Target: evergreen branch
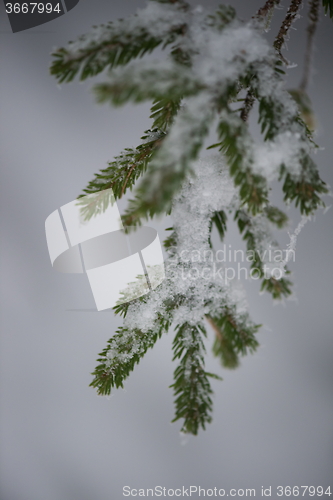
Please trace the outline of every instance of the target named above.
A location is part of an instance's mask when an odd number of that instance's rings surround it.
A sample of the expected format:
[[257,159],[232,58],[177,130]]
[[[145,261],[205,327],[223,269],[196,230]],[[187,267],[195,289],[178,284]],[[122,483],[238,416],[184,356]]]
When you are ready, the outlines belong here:
[[117,106],[123,105],[130,100],[137,104],[146,100],[166,100],[179,102],[183,96],[187,97],[196,94],[202,90],[202,86],[195,79],[190,69],[172,61],[152,61],[145,63],[137,63],[128,65],[126,68],[119,68],[110,74],[108,82],[99,84],[94,87],[94,92],[99,103],[109,102]]
[[267,219],[279,229],[285,228],[288,222],[288,216],[282,211],[279,208],[269,205],[265,207],[263,212]]
[[[174,61],[182,65],[191,68],[196,57],[200,52],[200,48],[196,42],[195,37],[191,36],[190,29],[188,29],[184,36],[180,40],[172,49],[170,55]],[[205,27],[220,33],[236,18],[236,12],[234,8],[228,5],[220,5],[214,14],[206,16],[204,21]]]
[[206,21],[211,28],[215,28],[220,31],[230,24],[236,17],[236,11],[232,6],[228,5],[219,5],[217,9],[214,14],[207,16]]
[[289,92],[285,92],[284,99],[276,99],[272,96],[259,96],[259,123],[261,126],[261,131],[264,136],[264,141],[272,141],[280,134],[285,132],[292,133],[296,132],[297,134],[295,144],[299,143],[300,149],[311,148],[316,148],[317,146],[313,140],[312,134],[300,116],[298,107],[291,101]]
[[330,18],[333,18],[333,0],[322,0],[322,4],[324,8],[325,15],[329,14]]
[[295,201],[295,206],[299,207],[301,215],[309,215],[311,214],[320,207],[324,207],[325,204],[319,195],[327,194],[329,190],[326,183],[322,181],[317,170],[316,166],[313,161],[308,155],[304,155],[302,159],[302,175],[295,178],[291,173],[287,173],[285,166],[281,166],[281,172],[280,181],[284,176],[285,178],[283,186],[284,198],[285,202]]
[[[143,356],[169,328],[173,320],[177,326],[173,344],[174,358],[180,361],[174,373],[175,420],[184,419],[182,431],[195,434],[211,421],[212,403],[209,377],[220,378],[205,371],[204,360],[206,331],[202,323],[205,317],[216,333],[213,350],[225,367],[236,368],[241,356],[254,351],[258,345],[255,335],[259,327],[250,321],[241,295],[227,279],[222,266],[215,266],[217,260],[209,246],[213,225],[223,240],[227,227],[227,213],[237,210],[235,216],[248,252],[252,254],[251,271],[255,268],[262,281],[261,289],[269,291],[275,299],[290,295],[290,281],[284,277],[286,262],[272,237],[270,223],[281,229],[287,222],[287,214],[268,204],[268,183],[280,174],[286,201],[294,200],[302,213],[308,214],[324,203],[319,196],[327,190],[310,155],[315,146],[311,133],[300,116],[295,102],[283,88],[282,50],[293,21],[297,18],[302,0],[292,0],[274,44],[274,53],[257,28],[270,23],[274,8],[281,0],[267,0],[250,23],[244,24],[236,19],[234,8],[222,5],[211,17],[189,11],[189,5],[182,0],[153,0],[135,16],[96,29],[67,48],[55,52],[51,71],[59,81],[71,81],[78,73],[81,79],[96,75],[106,68],[114,70],[108,81],[95,87],[98,101],[119,105],[153,99],[150,117],[153,121],[152,130],[147,131],[139,147],[126,149],[89,183],[78,203],[86,220],[101,212],[129,189],[143,176],[123,220],[126,226],[138,225],[142,219],[173,210],[174,226],[164,244],[169,256],[165,279],[161,283],[161,266],[147,266],[151,283],[155,283],[150,271],[156,272],[158,287],[135,301],[144,280],[144,293],[148,291],[148,285],[143,275],[121,292],[123,297],[113,311],[124,317],[124,323],[101,352],[91,385],[100,394],[110,394],[113,387],[120,387]],[[221,155],[195,162],[216,112],[219,113],[218,145]],[[128,62],[152,51],[158,46],[165,47],[172,43],[170,60],[137,64]],[[264,140],[262,144],[253,142],[247,121],[256,98],[259,102],[259,121]],[[311,56],[312,43],[318,17],[319,0],[311,0],[307,58]],[[229,107],[243,89],[248,89],[242,109],[233,111]],[[306,59],[302,87],[307,87],[310,61]],[[332,0],[323,0],[324,8],[332,14]],[[281,259],[271,258],[270,248],[280,252]],[[209,269],[205,262],[207,251],[213,265]],[[282,272],[279,280],[274,273],[275,266]],[[288,246],[295,249],[296,240]]]
[[[111,69],[117,66],[125,65],[134,58],[141,57],[150,52],[163,43],[163,48],[176,41],[178,35],[183,35],[186,29],[184,6],[183,2],[165,5],[155,2],[150,2],[145,8],[140,10],[137,14],[125,20],[121,19],[92,29],[91,33],[80,37],[77,42],[70,42],[68,48],[57,49],[52,55],[54,59],[50,69],[51,74],[55,76],[59,83],[72,81],[78,73],[81,80],[98,74],[107,68]],[[156,17],[155,23],[149,21]],[[159,22],[158,28],[154,25]]]
[[126,303],[117,304],[113,309],[115,313],[123,317],[124,318],[126,317],[129,307],[131,303],[129,302],[124,302]]
[[176,236],[176,232],[175,232],[173,227],[169,227],[171,228],[167,228],[166,231],[171,231],[171,234],[164,240],[163,244],[164,248],[168,251],[168,253],[172,258],[175,254],[175,250],[177,241]]
[[197,435],[198,431],[201,426],[204,430],[206,424],[212,422],[212,401],[211,397],[212,391],[208,378],[211,374],[207,373],[204,369],[204,359],[203,355],[205,350],[201,335],[206,336],[206,332],[202,324],[194,326],[185,323],[176,327],[176,335],[173,343],[174,355],[173,360],[177,359],[181,359],[179,364],[174,373],[175,382],[171,386],[174,390],[175,398],[176,414],[173,422],[179,419],[184,419],[181,432]]
[[81,207],[80,208],[80,215],[83,221],[88,221],[92,218],[106,211],[109,205],[113,206],[115,204],[115,200],[114,193],[106,188],[103,190],[99,190],[99,195],[82,195],[78,197],[77,206]]
[[[85,197],[80,201],[81,207],[81,213],[84,220],[89,220],[89,219],[107,208],[106,199],[102,191],[104,191],[112,188],[115,200],[121,198],[128,189],[132,189],[137,179],[143,175],[147,168],[148,163],[161,145],[165,137],[165,133],[157,129],[145,131],[145,135],[141,138],[144,142],[134,149],[128,148],[123,151],[114,161],[110,162],[108,167],[95,174],[95,178],[89,182],[87,187],[83,191],[84,193],[77,198]],[[94,196],[91,200],[85,196],[98,192],[101,192],[99,197]]]
[[[243,234],[243,239],[246,243],[247,247],[247,252],[252,256],[251,263],[251,269],[256,270],[257,274],[257,278],[262,279],[261,291],[265,290],[272,294],[273,299],[280,299],[284,296],[286,297],[291,294],[291,288],[292,283],[287,279],[280,276],[280,280],[271,274],[272,263],[271,260],[271,248],[279,249],[277,244],[273,239],[268,224],[269,221],[277,225],[277,227],[283,227],[287,221],[285,214],[275,207],[268,206],[262,213],[254,217],[242,210],[237,211],[235,215],[240,233]],[[281,249],[281,258],[276,264],[278,267],[279,262],[283,262]],[[290,272],[281,269],[281,273],[290,274]]]
[[[281,131],[281,119],[283,115],[284,109],[283,104],[274,100],[274,98],[267,97],[259,98],[259,123],[261,126],[261,132],[264,136],[264,141],[273,140],[276,135]],[[286,117],[284,117],[284,124],[285,126]]]
[[312,56],[313,52],[313,47],[314,37],[316,30],[319,18],[319,8],[320,0],[310,0],[308,18],[309,16],[309,23],[307,29],[307,42],[304,61],[304,67],[302,79],[299,87],[304,93],[306,90],[308,85],[311,67]]
[[187,48],[185,51],[183,46],[182,48],[181,43],[180,44],[176,44],[172,49],[170,53],[170,55],[175,62],[182,65],[187,67],[191,67],[192,61],[192,51]]
[[239,193],[243,204],[246,204],[249,210],[253,215],[257,213],[267,201],[267,187],[265,178],[252,172],[253,154],[253,145],[251,137],[245,124],[241,119],[236,116],[231,114],[231,111],[226,108],[220,115],[220,121],[218,127],[219,138],[222,139],[220,143],[210,146],[210,148],[218,146],[226,157],[230,168],[230,174],[234,179],[235,185],[240,187]]
[[289,89],[288,91],[289,93],[295,101],[298,107],[300,115],[306,126],[310,132],[314,131],[316,127],[316,120],[313,109],[311,101],[307,93],[299,88],[295,89]]
[[220,236],[221,242],[224,238],[224,236],[227,229],[227,217],[224,211],[222,210],[220,211],[216,211],[212,217],[211,218],[209,230],[209,238],[208,242],[211,247],[211,232],[214,224]]
[[215,338],[212,350],[214,355],[220,359],[223,367],[231,369],[235,368],[239,366],[239,359],[236,353],[233,348],[232,343],[226,339],[217,324],[216,320],[213,320],[210,316],[206,316],[206,319],[214,331],[215,335]]
[[50,68],[50,73],[56,77],[59,83],[67,83],[73,80],[79,73],[79,79],[84,80],[100,73],[105,69],[111,69],[120,65],[125,65],[134,58],[142,57],[147,53],[151,52],[162,43],[162,40],[150,37],[146,33],[144,38],[141,34],[137,44],[131,42],[126,44],[115,41],[111,38],[108,42],[103,43],[86,50],[82,50],[75,56],[71,55],[70,50],[63,48],[58,49],[56,52],[52,53],[54,60]]
[[[277,279],[272,276],[271,277],[262,281],[261,292],[266,291],[271,294],[274,300],[279,300],[283,297],[288,297],[292,293],[291,289],[292,283],[291,281],[285,278]],[[285,274],[289,274],[288,270]]]
[[291,0],[291,3],[288,9],[287,14],[281,26],[273,45],[282,61],[288,65],[288,62],[281,53],[282,47],[284,44],[291,26],[293,22],[297,19],[299,10],[302,4],[302,0]]
[[96,388],[99,395],[110,395],[112,387],[123,387],[124,381],[134,369],[135,366],[149,349],[154,346],[158,338],[160,338],[163,332],[167,331],[170,325],[169,321],[159,314],[154,329],[143,332],[136,328],[132,329],[125,327],[120,327],[112,338],[108,341],[107,346],[100,354],[99,364],[92,374],[94,378],[89,386]]
[[297,108],[290,105],[287,107],[288,99],[286,95],[284,101],[265,96],[266,97],[259,97],[259,122],[266,141],[273,141],[282,133],[280,136],[285,141],[292,139],[293,145],[288,159],[288,155],[280,166],[280,181],[284,178],[283,191],[285,194],[285,200],[295,201],[296,206],[299,206],[302,214],[308,215],[324,204],[320,196],[328,192],[327,186],[320,178],[316,165],[310,156],[311,148],[317,147],[313,141],[311,132],[306,125],[300,116]]
[[159,99],[155,99],[151,108],[151,113],[150,118],[154,120],[152,127],[153,129],[156,128],[166,132],[170,127],[174,121],[174,119],[178,112],[180,108],[181,98],[177,99],[171,99],[163,97]]
[[249,325],[241,324],[236,320],[231,311],[227,309],[224,315],[217,317],[212,317],[206,314],[206,319],[212,327],[215,333],[215,339],[213,347],[213,354],[221,359],[222,366],[231,369],[236,368],[239,364],[239,355],[246,355],[248,351],[253,353],[259,345],[254,335],[258,330],[261,325]]
[[281,76],[284,72],[281,68],[282,62],[274,60],[274,66],[267,67],[267,71],[271,73],[270,78],[270,83],[269,87],[262,83],[259,75],[254,76],[252,83],[258,97],[259,103],[259,124],[261,124],[261,133],[264,134],[264,141],[271,140],[278,134],[285,131],[292,131],[296,129],[302,139],[308,142],[312,146],[316,146],[313,140],[311,132],[307,128],[304,122],[300,119],[298,109],[290,98],[289,93],[283,89],[283,82]]
[[148,171],[138,187],[135,198],[129,202],[128,208],[123,219],[124,224],[130,226],[138,224],[141,218],[147,218],[170,210],[173,197],[180,188],[185,177],[192,172],[191,167],[191,162],[196,159],[202,146],[203,141],[209,130],[209,125],[213,118],[212,104],[209,96],[202,95],[189,99],[186,106],[179,112],[168,134],[158,152],[149,165]]

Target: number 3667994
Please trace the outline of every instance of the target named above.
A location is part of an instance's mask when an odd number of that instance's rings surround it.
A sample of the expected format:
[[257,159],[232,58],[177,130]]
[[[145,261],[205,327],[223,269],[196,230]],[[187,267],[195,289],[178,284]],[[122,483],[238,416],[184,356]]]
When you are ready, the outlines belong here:
[[45,13],[49,14],[55,12],[61,14],[62,10],[59,2],[54,6],[50,3],[44,3],[38,2],[40,3],[22,3],[24,4],[16,3],[6,3],[6,13],[10,14],[13,13],[17,14],[20,13],[41,13],[39,14]]

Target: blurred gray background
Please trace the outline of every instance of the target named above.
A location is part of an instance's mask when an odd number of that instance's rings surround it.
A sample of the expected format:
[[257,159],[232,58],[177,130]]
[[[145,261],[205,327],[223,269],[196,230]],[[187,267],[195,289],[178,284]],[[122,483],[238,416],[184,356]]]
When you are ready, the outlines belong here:
[[[51,267],[45,240],[44,221],[51,212],[75,198],[93,175],[125,147],[138,145],[142,132],[150,126],[148,104],[115,109],[95,104],[90,90],[92,82],[58,86],[48,72],[51,48],[64,45],[96,24],[128,15],[144,4],[142,0],[81,0],[77,7],[61,18],[26,32],[12,34],[2,3],[0,33],[2,49],[1,94],[1,200],[2,208],[1,269],[1,500],[117,500],[122,498],[122,487],[145,488],[161,485],[170,488],[195,485],[205,488],[256,488],[258,498],[260,486],[332,485],[333,434],[332,429],[333,406],[332,263],[332,209],[307,224],[298,238],[296,262],[291,264],[296,300],[275,306],[269,296],[260,296],[255,283],[246,286],[253,320],[264,324],[258,336],[261,346],[257,353],[244,359],[240,368],[228,373],[210,353],[213,335],[207,339],[207,369],[223,375],[223,382],[214,382],[214,421],[205,431],[184,441],[179,435],[180,423],[170,424],[173,415],[172,374],[175,366],[171,361],[172,331],[161,339],[130,376],[124,390],[115,390],[111,398],[98,397],[89,385],[96,358],[121,321],[113,313],[75,312],[67,309],[94,308],[86,276],[57,274]],[[316,111],[318,123],[317,141],[325,148],[316,157],[323,178],[332,185],[333,130],[332,67],[333,24],[322,16],[315,44],[315,63],[309,91]],[[286,57],[300,66],[289,70],[289,87],[295,87],[300,80],[305,42],[306,9],[291,34]],[[241,18],[247,19],[263,4],[263,0],[231,1]],[[283,9],[277,12],[269,37],[273,37],[286,11],[287,1],[282,1]],[[162,238],[170,221],[161,220],[155,224]],[[292,230],[300,220],[300,215],[291,207]],[[239,244],[233,227],[225,243]],[[284,245],[289,240],[285,231],[280,239]],[[201,2],[213,8],[219,1]]]

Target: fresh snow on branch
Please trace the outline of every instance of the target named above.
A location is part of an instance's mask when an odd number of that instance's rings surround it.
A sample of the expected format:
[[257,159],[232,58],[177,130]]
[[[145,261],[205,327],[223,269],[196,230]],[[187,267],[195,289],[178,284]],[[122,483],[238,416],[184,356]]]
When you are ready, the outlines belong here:
[[[108,70],[104,82],[94,86],[97,100],[117,105],[150,101],[152,125],[145,133],[139,146],[126,149],[95,176],[83,192],[87,194],[112,189],[117,200],[134,187],[135,192],[122,219],[124,226],[136,226],[144,220],[160,214],[170,214],[174,222],[164,243],[168,256],[165,265],[166,280],[144,296],[134,300],[136,283],[130,283],[122,292],[126,300],[114,308],[125,320],[100,354],[91,385],[101,394],[109,394],[113,387],[120,387],[143,356],[171,326],[176,331],[173,343],[174,359],[178,364],[174,372],[175,420],[183,419],[182,431],[195,434],[212,420],[212,392],[209,379],[216,376],[205,371],[204,345],[207,324],[214,334],[213,352],[227,369],[237,367],[241,356],[254,351],[258,345],[255,335],[259,327],[250,320],[245,293],[239,281],[231,278],[228,264],[217,259],[211,241],[212,227],[216,228],[222,240],[227,237],[227,218],[234,218],[245,243],[250,260],[251,278],[261,280],[261,290],[270,292],[274,300],[291,295],[290,271],[284,267],[295,249],[297,234],[315,210],[324,204],[322,197],[329,190],[321,179],[312,155],[317,146],[304,120],[313,111],[304,87],[288,92],[285,87],[286,61],[281,52],[292,25],[299,15],[300,0],[292,1],[271,48],[262,31],[267,29],[279,0],[268,0],[248,22],[239,21],[232,6],[220,5],[213,14],[201,7],[193,8],[183,0],[151,0],[134,15],[93,29],[68,46],[54,51],[51,72],[59,82],[69,82],[77,76],[82,80]],[[273,229],[285,227],[288,219],[284,212],[270,204],[270,184],[277,179],[281,182],[285,202],[294,201],[304,218],[291,237],[285,259],[273,236]],[[216,155],[204,157],[201,148],[217,122],[217,143],[209,147],[219,149]],[[249,116],[256,101],[261,135],[259,139],[253,135]],[[318,16],[318,3],[310,5],[310,48]],[[87,206],[82,201],[82,216],[87,220],[104,207],[99,203]],[[171,49],[165,57],[159,54],[159,59],[138,60],[158,47]],[[149,268],[149,277],[160,279],[161,266]],[[324,7],[329,13],[331,0],[323,0]],[[309,71],[309,63],[306,67],[305,82]]]

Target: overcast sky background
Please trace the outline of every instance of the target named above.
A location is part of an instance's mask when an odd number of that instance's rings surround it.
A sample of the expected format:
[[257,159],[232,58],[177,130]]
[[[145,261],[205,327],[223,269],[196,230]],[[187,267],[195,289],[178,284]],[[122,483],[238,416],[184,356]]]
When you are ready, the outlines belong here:
[[[171,360],[172,331],[160,340],[130,376],[124,390],[115,391],[111,398],[100,398],[89,386],[96,358],[121,321],[112,313],[74,312],[67,309],[95,307],[85,276],[55,273],[51,266],[46,245],[44,223],[48,215],[62,205],[75,199],[92,176],[124,148],[137,145],[142,132],[150,126],[149,105],[131,106],[117,109],[95,105],[90,89],[92,82],[58,86],[48,72],[52,47],[64,45],[96,24],[128,15],[144,4],[142,0],[81,0],[77,7],[63,17],[35,29],[12,34],[1,2],[0,38],[2,47],[1,94],[1,202],[2,206],[1,271],[1,500],[117,500],[122,498],[122,487],[145,488],[160,485],[169,488],[196,485],[206,488],[257,488],[257,496],[261,486],[329,485],[333,475],[333,406],[332,209],[306,225],[298,238],[296,261],[292,266],[296,300],[275,306],[269,296],[259,296],[257,285],[247,286],[252,317],[264,325],[258,336],[261,346],[256,354],[246,357],[237,371],[224,371],[210,352],[213,336],[208,339],[207,369],[223,376],[223,382],[214,382],[214,421],[207,429],[183,444],[179,434],[180,422],[170,425],[173,415],[172,373],[175,367]],[[317,114],[318,126],[317,142],[326,148],[316,155],[322,178],[332,185],[333,132],[332,65],[333,27],[331,20],[322,17],[316,39],[315,64],[309,91]],[[291,35],[287,57],[300,65],[289,71],[289,87],[295,87],[300,81],[306,22],[304,10]],[[241,18],[248,19],[262,4],[264,0],[228,1],[235,6]],[[277,12],[270,36],[274,34],[285,13],[287,2],[283,1],[283,10]],[[296,227],[301,218],[295,209],[290,209],[291,229]],[[155,224],[164,239],[164,230],[170,223],[163,220]],[[239,244],[232,228],[225,243]],[[201,3],[215,8],[219,4],[214,0]],[[280,241],[289,242],[285,232]]]

